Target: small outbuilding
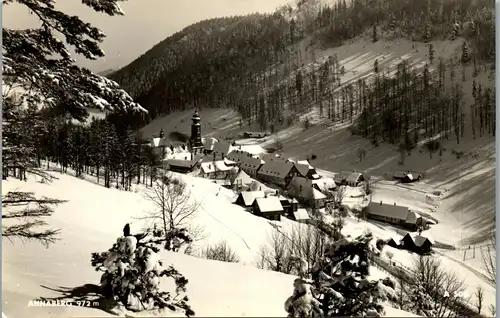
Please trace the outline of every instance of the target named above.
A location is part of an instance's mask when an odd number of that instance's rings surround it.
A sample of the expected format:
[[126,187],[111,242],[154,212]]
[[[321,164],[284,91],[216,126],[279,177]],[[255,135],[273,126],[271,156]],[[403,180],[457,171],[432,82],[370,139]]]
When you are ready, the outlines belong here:
[[408,233],[403,237],[401,246],[405,249],[419,254],[428,254],[432,251],[432,247],[435,243],[433,239],[428,234],[418,233]]

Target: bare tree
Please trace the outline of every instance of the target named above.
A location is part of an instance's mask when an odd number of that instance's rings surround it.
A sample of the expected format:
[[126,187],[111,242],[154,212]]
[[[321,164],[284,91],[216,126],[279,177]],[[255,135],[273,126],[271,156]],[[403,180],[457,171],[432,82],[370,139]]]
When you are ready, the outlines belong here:
[[240,261],[239,257],[236,254],[227,243],[227,242],[223,240],[218,243],[214,245],[208,246],[202,251],[201,256],[206,259],[215,260],[226,262],[232,262],[236,263]]
[[333,205],[333,209],[339,209],[341,206],[345,195],[346,189],[346,187],[344,186],[339,186],[336,191],[329,191],[327,194],[328,199],[332,201]]
[[[182,229],[187,229],[189,234],[193,240],[199,240],[203,232],[201,227],[193,227],[188,222],[197,214],[200,204],[191,199],[190,191],[187,188],[186,184],[182,181],[164,173],[161,177],[154,182],[152,187],[145,192],[146,199],[154,204],[154,208],[145,215],[138,218],[149,222],[149,227],[158,227],[162,229],[162,233],[168,238],[169,234],[174,231]],[[171,242],[167,241],[165,247],[170,246]]]
[[51,206],[58,205],[67,201],[49,198],[36,198],[32,192],[13,192],[8,192],[2,199],[2,205],[3,209],[2,214],[2,235],[10,240],[16,238],[25,241],[33,240],[41,243],[47,247],[58,239],[57,235],[60,233],[60,229],[47,229],[41,230],[37,228],[45,227],[47,224],[42,218],[51,216],[54,211]]
[[487,276],[489,280],[492,284],[496,285],[496,244],[495,237],[490,238],[490,244],[486,246],[486,252],[482,251],[482,255],[483,267],[486,272]]
[[463,281],[454,273],[445,270],[437,258],[430,256],[421,256],[414,264],[415,281],[413,285],[421,287],[422,292],[429,296],[432,301],[433,305],[432,315],[438,317],[444,317],[450,310],[452,311],[456,310],[456,303],[461,301],[458,299],[465,289]]
[[480,287],[478,285],[475,295],[477,299],[476,306],[478,313],[478,315],[480,315],[482,310],[484,298],[484,290]]

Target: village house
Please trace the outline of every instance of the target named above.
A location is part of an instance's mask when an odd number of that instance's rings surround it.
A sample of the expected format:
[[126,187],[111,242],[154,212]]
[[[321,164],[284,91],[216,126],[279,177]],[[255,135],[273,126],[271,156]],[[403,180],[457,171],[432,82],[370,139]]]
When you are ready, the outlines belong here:
[[225,179],[229,177],[231,170],[236,168],[226,165],[225,160],[220,160],[212,161],[204,160],[200,165],[200,172],[199,176],[206,178],[215,179]]
[[346,183],[348,186],[355,187],[359,186],[361,182],[365,181],[364,175],[358,172],[353,172],[347,177],[346,182]]
[[260,180],[278,185],[282,187],[286,187],[290,181],[294,176],[298,174],[297,170],[293,163],[285,161],[281,159],[272,159],[265,162],[260,168],[257,173],[257,176]]
[[229,159],[235,162],[237,163],[235,164],[240,164],[244,158],[249,157],[253,156],[252,155],[251,153],[241,150],[241,146],[240,145],[238,149],[234,149],[229,153],[225,156]]
[[218,142],[219,141],[215,138],[211,137],[205,137],[201,139],[204,147],[204,153],[207,154],[211,154],[213,151],[215,146]]
[[243,137],[246,138],[263,138],[269,135],[269,133],[259,132],[244,132]]
[[251,178],[251,177],[240,168],[240,171],[231,178],[231,184],[235,190],[240,191],[244,191],[250,188],[250,186],[255,180]]
[[164,159],[167,152],[166,149],[169,145],[169,143],[168,139],[164,136],[164,132],[163,129],[161,129],[158,137],[152,137],[149,143],[149,145],[151,148],[154,155],[160,157],[158,158]]
[[228,154],[232,152],[233,148],[231,144],[227,141],[218,141],[213,148],[212,154],[216,156],[216,157],[225,158]]
[[187,173],[191,172],[197,168],[199,167],[199,161],[195,160],[189,160],[188,161],[187,156],[185,160],[179,159],[170,159],[166,160],[167,166],[168,164],[168,169],[173,172],[183,173]]
[[265,162],[262,159],[250,156],[248,156],[244,158],[243,159],[239,166],[244,171],[250,176],[254,178],[257,178],[257,176],[259,169],[263,166]]
[[368,218],[402,226],[412,230],[416,230],[418,226],[422,223],[422,218],[417,214],[409,209],[408,207],[395,205],[397,203],[391,204],[386,204],[381,201],[379,203],[375,202],[370,202],[364,210],[364,215]]
[[321,208],[325,206],[326,201],[327,197],[320,190],[319,185],[315,182],[316,180],[307,179],[298,175],[293,177],[289,184],[290,193],[296,197],[297,197],[299,201],[305,204],[314,208]]
[[283,208],[284,212],[285,215],[289,216],[293,214],[293,212],[297,211],[299,202],[294,198],[293,199],[289,199],[283,196],[284,195],[279,195],[278,197],[280,201]]
[[301,176],[305,177],[307,179],[319,179],[320,177],[317,173],[314,167],[313,167],[306,161],[298,163],[300,162],[295,163],[295,167],[296,167]]
[[301,209],[297,209],[297,211],[293,212],[291,219],[296,221],[300,223],[306,223],[310,218],[308,214],[306,209],[300,208]]
[[235,202],[235,204],[239,205],[245,208],[248,208],[252,206],[256,198],[264,198],[266,194],[262,191],[242,191],[238,196]]
[[421,180],[421,175],[417,173],[413,174],[414,173],[406,172],[408,173],[404,173],[404,176],[399,180],[403,183],[411,183],[416,182]]
[[434,240],[428,234],[418,233],[407,233],[403,238],[401,242],[401,247],[407,250],[420,254],[428,254],[432,251],[432,247],[434,244]]
[[281,221],[281,216],[284,212],[284,211],[279,198],[275,196],[268,196],[261,198],[256,198],[252,206],[254,215],[258,216],[263,217],[270,220]]

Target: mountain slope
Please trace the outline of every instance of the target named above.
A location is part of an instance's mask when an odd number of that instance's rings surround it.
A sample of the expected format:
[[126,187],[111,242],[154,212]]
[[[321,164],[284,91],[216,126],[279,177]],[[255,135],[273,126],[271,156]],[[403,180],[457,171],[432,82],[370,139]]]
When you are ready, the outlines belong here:
[[[258,108],[261,96],[268,100],[274,93],[281,99],[300,94],[300,85],[286,78],[294,78],[298,68],[315,60],[313,47],[339,47],[368,33],[378,39],[422,41],[455,39],[461,46],[465,38],[468,43],[470,54],[478,61],[494,61],[494,18],[491,3],[485,0],[456,2],[432,0],[425,3],[420,1],[377,1],[357,0],[348,6],[344,0],[331,4],[319,0],[299,1],[297,5],[284,7],[272,15],[254,15],[206,20],[190,26],[161,42],[129,65],[109,76],[117,81],[151,112],[150,119],[176,111],[197,107],[227,107],[238,110],[245,119],[254,120],[259,116],[259,111],[249,110],[250,106]],[[329,86],[334,78],[321,85]],[[306,56],[313,55],[312,60]]]
[[[96,303],[95,284],[99,283],[100,274],[90,266],[91,252],[102,252],[108,250],[122,232],[123,223],[133,221],[132,217],[146,207],[140,193],[135,193],[106,188],[71,176],[58,174],[59,179],[50,184],[37,182],[35,176],[29,175],[27,182],[11,179],[4,182],[2,191],[20,189],[53,196],[63,197],[69,201],[57,207],[54,215],[47,219],[48,226],[62,229],[60,240],[47,249],[34,242],[22,243],[18,241],[11,242],[4,238],[2,252],[3,265],[2,280],[2,311],[8,318],[41,317],[95,317],[112,316],[105,302]],[[257,269],[249,265],[204,260],[181,254],[162,251],[161,256],[165,263],[178,269],[189,281],[186,287],[190,302],[198,317],[285,317],[284,302],[292,293],[294,276]],[[229,211],[219,211],[220,216],[227,212],[220,220],[242,234],[244,227],[252,231],[246,238],[264,239],[260,230],[266,222],[245,212],[233,210]],[[52,300],[74,301],[78,299],[87,301],[84,306],[35,307],[27,306],[29,302],[42,297]],[[386,315],[392,317],[415,317],[415,315],[386,306]],[[213,236],[228,236],[224,229],[212,225],[208,232]],[[182,316],[172,312],[152,313],[136,313],[134,316]],[[373,266],[370,273],[374,280],[387,275]],[[222,209],[220,202],[209,211],[214,214],[219,210],[227,210],[227,205]],[[204,191],[213,190],[217,187],[206,182]],[[132,223],[131,230],[135,234],[140,228],[137,223]],[[249,218],[259,220],[260,224],[250,224]],[[212,199],[216,198],[213,193],[207,193]],[[164,284],[164,288],[171,288],[171,284]],[[235,239],[229,239],[230,244],[234,245]],[[247,219],[240,219],[246,213]],[[76,188],[80,191],[69,191]]]

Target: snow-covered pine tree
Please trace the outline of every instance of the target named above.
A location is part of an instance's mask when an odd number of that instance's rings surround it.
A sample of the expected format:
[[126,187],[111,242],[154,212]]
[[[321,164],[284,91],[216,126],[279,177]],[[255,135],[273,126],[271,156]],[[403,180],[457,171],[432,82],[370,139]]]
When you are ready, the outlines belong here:
[[371,234],[366,234],[353,239],[348,237],[331,243],[327,248],[321,261],[311,269],[308,278],[299,278],[294,281],[294,294],[285,301],[285,310],[289,313],[289,317],[347,317],[378,316],[384,312],[383,306],[379,303],[387,299],[387,295],[391,294],[393,300],[396,296],[393,289],[385,285],[380,281],[372,281],[367,279],[370,262],[370,255],[374,252],[370,243],[373,238]]
[[[55,9],[54,0],[8,0],[3,2],[4,6],[14,3],[22,5],[41,22],[39,28],[21,29],[2,28],[2,61],[3,87],[2,92],[3,108],[2,124],[3,128],[2,139],[2,178],[6,179],[11,171],[19,172],[19,177],[25,179],[27,172],[34,173],[46,180],[50,179],[50,175],[40,170],[40,165],[37,161],[37,146],[26,132],[32,129],[23,118],[27,106],[41,108],[59,109],[61,114],[70,114],[74,119],[84,120],[88,115],[87,108],[98,108],[109,111],[120,110],[145,112],[146,110],[139,105],[115,82],[76,65],[70,54],[69,47],[89,59],[94,59],[104,56],[104,52],[98,47],[106,36],[100,30],[76,17]],[[50,215],[51,211],[47,205],[60,203],[60,201],[46,198],[39,200],[31,193],[17,192],[11,194],[15,199],[15,204],[27,207],[22,215],[14,211],[1,217],[32,219],[14,227],[2,226],[2,234],[24,238],[44,238],[43,243],[53,242],[56,230],[36,231],[33,227],[44,223],[38,217]],[[97,11],[111,16],[123,14],[118,3],[122,0],[82,0],[83,4]],[[33,204],[37,205],[32,211]],[[65,42],[59,39],[64,38]]]
[[[188,303],[188,298],[185,294],[188,280],[172,266],[165,268],[158,254],[161,249],[161,245],[165,243],[165,235],[159,231],[154,230],[149,233],[130,235],[130,227],[125,226],[124,231],[124,236],[119,237],[114,245],[107,252],[97,253],[92,253],[91,265],[98,271],[103,271],[100,282],[100,288],[102,296],[108,299],[113,299],[129,310],[137,312],[145,310],[168,309],[173,311],[182,310],[188,318],[195,314]],[[176,285],[175,295],[160,289],[160,281],[162,277],[172,278]],[[171,240],[180,242],[186,239],[185,231],[177,230],[170,233]]]

